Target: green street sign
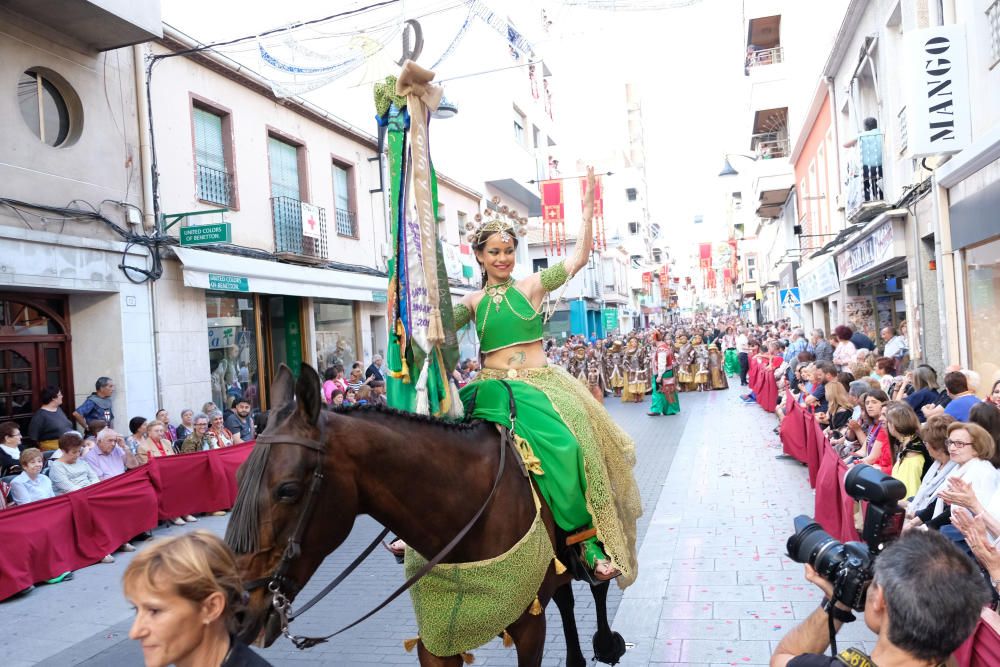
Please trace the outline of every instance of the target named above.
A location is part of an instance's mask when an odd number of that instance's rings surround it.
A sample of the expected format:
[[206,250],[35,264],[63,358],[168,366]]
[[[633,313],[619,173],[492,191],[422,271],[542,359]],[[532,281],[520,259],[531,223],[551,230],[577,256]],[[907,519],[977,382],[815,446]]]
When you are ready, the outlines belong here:
[[617,308],[605,308],[603,311],[604,327],[605,331],[610,331],[617,330],[619,327],[618,313]]
[[249,292],[248,278],[243,276],[234,276],[230,275],[209,273],[209,289],[226,291]]
[[375,303],[387,303],[387,292],[380,290],[372,290],[372,301]]
[[226,222],[213,224],[180,227],[180,244],[184,246],[201,245],[217,243],[228,243],[232,241],[231,232],[231,224]]

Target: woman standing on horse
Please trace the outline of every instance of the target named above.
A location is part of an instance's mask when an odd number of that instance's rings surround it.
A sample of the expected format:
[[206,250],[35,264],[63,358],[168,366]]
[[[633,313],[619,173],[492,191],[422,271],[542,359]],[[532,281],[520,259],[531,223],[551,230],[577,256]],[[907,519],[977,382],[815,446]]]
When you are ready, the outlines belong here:
[[583,561],[598,581],[622,576],[620,586],[625,587],[636,577],[635,537],[641,502],[632,472],[635,461],[634,445],[584,386],[559,367],[548,365],[542,345],[545,295],[561,287],[586,265],[592,248],[592,227],[595,181],[593,169],[588,168],[582,223],[573,255],[547,269],[516,281],[513,277],[518,242],[517,217],[488,216],[469,236],[483,274],[483,288],[466,296],[455,308],[455,329],[474,321],[480,342],[484,366],[476,379],[460,391],[468,415],[510,428],[508,385],[513,392],[517,413],[515,435],[524,440],[541,463],[541,471],[532,476],[552,511],[557,525],[568,534],[577,534]]

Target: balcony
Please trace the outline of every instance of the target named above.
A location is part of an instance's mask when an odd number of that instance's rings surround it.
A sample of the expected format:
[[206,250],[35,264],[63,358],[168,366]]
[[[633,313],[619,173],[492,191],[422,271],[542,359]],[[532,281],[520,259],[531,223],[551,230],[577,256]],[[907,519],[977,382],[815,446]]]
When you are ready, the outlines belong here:
[[5,0],[3,7],[29,18],[61,35],[65,35],[98,51],[105,51],[148,41],[162,37],[160,0],[148,0],[144,2],[121,2],[117,0]]
[[769,132],[751,135],[751,148],[760,159],[771,159],[784,158],[788,157],[790,149],[788,137],[783,137],[778,133]]
[[746,64],[748,72],[758,67],[783,63],[783,47],[777,46],[772,48],[764,49],[753,51],[748,50]]
[[310,229],[315,231],[315,236],[305,233],[303,222],[303,202],[290,197],[277,196],[271,198],[272,217],[274,226],[275,252],[280,255],[286,255],[290,259],[301,261],[305,259],[309,263],[324,263],[328,258],[326,221],[325,209],[321,207],[312,207],[317,213],[318,220],[307,219]]
[[197,164],[197,196],[199,200],[228,207],[232,207],[232,187],[231,178],[228,172]]
[[847,166],[846,185],[846,216],[849,223],[858,224],[870,221],[892,206],[885,201],[883,169],[884,138],[881,132],[863,132],[858,138],[857,143],[850,152]]
[[335,211],[335,219],[336,231],[339,236],[354,238],[358,238],[357,221],[357,215],[354,211],[350,211],[345,209],[337,208]]

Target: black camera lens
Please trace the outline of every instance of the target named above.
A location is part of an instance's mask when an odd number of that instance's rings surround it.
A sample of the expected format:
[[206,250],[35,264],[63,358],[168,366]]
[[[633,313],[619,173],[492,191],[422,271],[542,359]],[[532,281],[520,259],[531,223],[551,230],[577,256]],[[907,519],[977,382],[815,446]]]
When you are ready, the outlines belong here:
[[844,484],[846,492],[856,500],[865,500],[877,504],[890,504],[902,499],[906,496],[906,488],[903,482],[886,474],[879,469],[868,465],[856,465],[845,476]]
[[844,559],[843,544],[824,531],[821,526],[806,515],[800,515],[794,519],[795,533],[787,540],[787,549],[789,557],[796,562],[810,564],[822,577],[829,578],[835,573],[840,563]]

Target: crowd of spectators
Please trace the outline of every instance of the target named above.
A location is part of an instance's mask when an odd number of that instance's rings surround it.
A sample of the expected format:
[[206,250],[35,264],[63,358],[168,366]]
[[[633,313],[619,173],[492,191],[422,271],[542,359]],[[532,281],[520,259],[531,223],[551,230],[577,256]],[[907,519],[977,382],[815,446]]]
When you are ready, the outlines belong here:
[[[995,606],[1000,602],[1000,398],[1000,377],[982,390],[978,372],[950,365],[942,374],[927,364],[911,364],[904,337],[891,327],[880,332],[881,350],[870,338],[841,325],[830,338],[818,329],[812,332],[806,345],[791,345],[806,338],[802,332],[779,326],[747,327],[748,345],[760,366],[773,370],[779,390],[778,420],[790,411],[789,399],[811,414],[822,426],[830,444],[848,467],[866,463],[901,481],[906,486],[904,534],[910,531],[937,531],[975,561]],[[860,530],[861,513],[855,515]],[[745,400],[755,402],[752,393]]]

